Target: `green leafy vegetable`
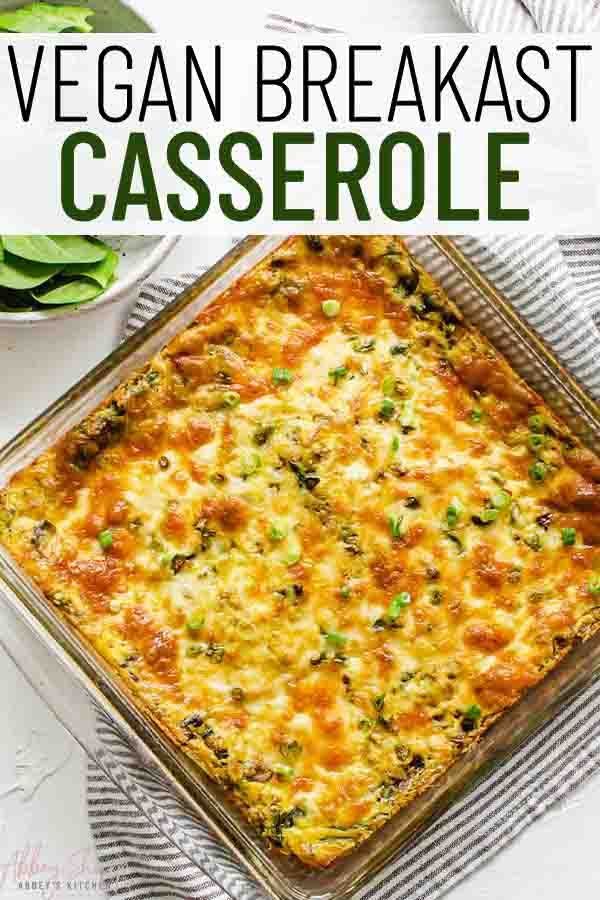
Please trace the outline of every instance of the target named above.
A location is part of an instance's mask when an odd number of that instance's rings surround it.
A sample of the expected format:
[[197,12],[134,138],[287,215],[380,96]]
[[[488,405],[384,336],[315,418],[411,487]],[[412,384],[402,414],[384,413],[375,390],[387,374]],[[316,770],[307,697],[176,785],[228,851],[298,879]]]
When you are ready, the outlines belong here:
[[103,289],[96,284],[85,279],[80,279],[58,285],[44,293],[39,293],[31,292],[37,302],[46,305],[63,305],[82,303],[94,299],[102,293]]
[[[82,236],[38,235],[5,235],[0,237],[0,309],[15,313],[32,310],[49,305],[77,304],[92,300],[105,291],[114,279],[118,263],[118,255],[107,245],[101,241]],[[0,11],[0,32],[33,33],[90,32],[94,29],[88,20],[95,12],[86,6],[33,2],[16,9]],[[43,285],[44,289],[40,292],[33,291]]]
[[34,262],[17,257],[9,253],[4,253],[4,261],[0,263],[0,287],[21,291],[26,291],[39,286],[57,274],[61,269],[61,265],[56,265]]
[[109,251],[108,246],[99,241],[93,241],[85,237],[73,236],[60,236],[38,235],[31,236],[3,235],[2,242],[5,250],[21,258],[36,262],[65,265],[69,264],[96,263],[105,259]]
[[58,33],[66,31],[89,32],[93,30],[87,19],[93,14],[93,10],[77,6],[59,5],[54,5],[44,2],[34,2],[18,9],[0,12],[0,30],[19,33]]
[[107,248],[106,256],[98,262],[88,263],[80,263],[66,266],[62,274],[65,276],[79,276],[87,278],[96,283],[105,290],[112,281],[115,274],[119,259],[118,255],[114,250]]
[[3,309],[15,312],[51,305],[63,305],[84,303],[94,299],[104,292],[114,280],[119,260],[118,254],[102,241],[76,236],[57,236],[37,235],[31,236],[5,235],[0,238],[0,304]]

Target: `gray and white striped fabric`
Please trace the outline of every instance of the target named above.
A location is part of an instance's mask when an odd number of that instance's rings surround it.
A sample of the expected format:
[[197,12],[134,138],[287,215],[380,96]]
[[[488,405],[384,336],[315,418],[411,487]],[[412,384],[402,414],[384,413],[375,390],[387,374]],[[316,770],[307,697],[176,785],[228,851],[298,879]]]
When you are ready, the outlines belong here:
[[450,0],[472,31],[485,32],[522,31],[527,32],[546,31],[544,32],[592,31],[600,28],[600,7],[596,0]]
[[[550,807],[560,802],[600,767],[600,684],[590,686],[477,788],[443,815],[357,896],[356,900],[434,900],[487,860]],[[98,714],[98,733],[104,749],[88,769],[88,800],[89,818],[109,896],[132,900],[184,898],[194,900],[264,900],[264,894],[208,830],[191,818],[155,775],[145,770],[111,721]],[[600,337],[595,323],[600,323],[600,238],[596,237],[499,237],[458,239],[463,249],[506,295],[593,395],[600,399]],[[592,30],[600,26],[600,4],[592,0],[451,0],[474,31]],[[127,336],[164,307],[198,272],[146,284],[127,324]],[[312,27],[281,16],[270,16],[268,28],[292,32]],[[210,259],[198,261],[207,265],[231,245],[231,241],[210,241]],[[451,279],[448,270],[438,266],[437,277]]]

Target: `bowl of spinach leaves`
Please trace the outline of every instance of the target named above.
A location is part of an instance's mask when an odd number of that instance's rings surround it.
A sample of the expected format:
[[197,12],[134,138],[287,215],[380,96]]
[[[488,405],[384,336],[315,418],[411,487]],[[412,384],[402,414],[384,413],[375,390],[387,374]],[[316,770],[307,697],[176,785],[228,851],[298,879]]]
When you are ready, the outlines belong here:
[[58,0],[43,0],[25,3],[21,0],[0,0],[0,31],[22,33],[96,32],[101,33],[151,32],[151,28],[144,18],[129,5],[121,0],[75,0],[71,3]]
[[[0,322],[28,323],[81,312],[122,299],[153,272],[177,242],[176,236],[100,238],[96,236],[23,235],[0,235]],[[51,0],[23,3],[18,0],[0,0],[0,33],[34,33],[95,32],[104,33],[147,32],[152,30],[146,21],[130,5],[119,0],[77,0],[72,4]]]

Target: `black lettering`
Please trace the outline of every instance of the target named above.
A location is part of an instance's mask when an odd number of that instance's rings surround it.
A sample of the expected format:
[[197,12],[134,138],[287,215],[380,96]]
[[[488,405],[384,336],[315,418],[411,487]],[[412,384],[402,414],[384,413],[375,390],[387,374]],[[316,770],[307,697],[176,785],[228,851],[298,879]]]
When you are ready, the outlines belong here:
[[40,45],[37,49],[27,100],[25,99],[24,92],[13,45],[9,45],[8,52],[11,70],[17,94],[22,120],[29,123],[38,82],[44,51],[44,47]]
[[120,113],[112,114],[107,111],[105,103],[105,62],[109,54],[120,53],[124,57],[127,70],[131,70],[133,65],[131,53],[125,48],[117,45],[113,45],[102,49],[98,58],[98,106],[100,114],[103,119],[112,123],[124,122],[132,114],[132,102],[133,92],[131,84],[118,83],[113,86],[115,91],[120,91],[124,92],[125,100],[123,109]]
[[[327,89],[327,85],[335,78],[337,71],[337,60],[335,54],[329,47],[320,45],[305,45],[303,48],[303,66],[304,70],[303,85],[303,121],[308,122],[310,118],[309,107],[309,91],[311,87],[319,87],[331,121],[336,122],[337,120],[336,114]],[[319,52],[328,56],[329,60],[329,70],[328,74],[321,78],[312,79],[309,74],[310,70],[310,56],[315,52]]]
[[[281,121],[289,114],[292,104],[291,92],[286,82],[291,72],[291,58],[289,52],[284,48],[272,45],[258,45],[257,50],[257,118],[259,122],[270,121]],[[284,95],[284,105],[281,112],[271,115],[267,115],[264,110],[263,88],[268,85],[280,87]],[[265,78],[264,69],[265,55],[267,53],[277,53],[284,59],[284,68],[281,75],[271,78]]]
[[[155,46],[153,50],[152,56],[145,88],[140,108],[140,122],[145,122],[147,112],[150,107],[165,108],[168,110],[171,121],[176,122],[177,116],[174,102],[162,51],[161,47]],[[155,99],[151,97],[157,72],[159,73],[159,79],[162,83],[163,96]]]

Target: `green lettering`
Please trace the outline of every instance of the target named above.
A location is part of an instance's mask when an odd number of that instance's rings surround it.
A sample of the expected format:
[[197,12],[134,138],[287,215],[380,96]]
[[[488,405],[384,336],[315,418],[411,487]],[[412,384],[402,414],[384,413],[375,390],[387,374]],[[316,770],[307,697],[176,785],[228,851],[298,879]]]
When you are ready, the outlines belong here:
[[[130,206],[145,206],[148,212],[148,216],[151,221],[162,221],[162,213],[145,134],[139,132],[135,132],[130,134],[126,150],[113,212],[113,221],[125,221]],[[138,167],[143,187],[142,193],[133,191],[133,180]]]
[[[351,132],[327,134],[326,141],[326,217],[328,221],[338,221],[340,213],[340,186],[345,184],[348,189],[358,221],[370,221],[371,217],[360,182],[369,170],[370,162],[370,151],[368,143],[360,136]],[[343,145],[353,147],[356,152],[356,160],[352,169],[340,170],[340,149]]]
[[304,171],[300,169],[288,169],[287,164],[287,146],[310,145],[314,144],[314,133],[286,132],[273,134],[273,217],[275,221],[314,221],[314,208],[291,208],[287,206],[287,185],[293,183],[302,183],[304,179]]
[[451,137],[449,133],[439,133],[438,138],[438,218],[442,221],[479,221],[479,210],[471,208],[453,208],[452,204],[451,145]]
[[521,133],[489,133],[488,138],[488,216],[491,221],[529,221],[530,215],[529,209],[503,209],[501,193],[503,183],[519,183],[519,170],[506,170],[502,168],[501,157],[503,145],[529,145],[529,133]]
[[64,142],[61,152],[61,201],[64,212],[72,219],[79,222],[89,222],[94,220],[102,214],[106,205],[106,195],[94,194],[90,205],[85,208],[78,206],[75,199],[75,150],[82,145],[87,145],[92,151],[93,159],[106,159],[106,147],[99,136],[90,132],[79,132],[69,136]]
[[174,136],[169,142],[167,150],[167,157],[168,163],[173,173],[194,191],[196,196],[195,205],[191,208],[184,207],[179,194],[171,193],[167,194],[167,204],[172,215],[177,219],[184,222],[192,222],[203,218],[210,206],[210,191],[204,180],[185,163],[181,160],[181,151],[186,146],[192,146],[195,150],[198,161],[210,159],[210,149],[206,140],[196,132],[183,132]]
[[219,199],[220,207],[224,215],[229,219],[236,222],[245,222],[255,217],[262,210],[263,196],[259,183],[233,160],[233,150],[239,144],[245,146],[248,151],[249,158],[253,161],[262,160],[262,149],[259,141],[255,136],[247,132],[234,132],[227,135],[222,141],[219,151],[219,159],[222,168],[233,180],[248,192],[248,202],[246,206],[241,208],[236,207],[231,194],[220,194]]
[[[380,146],[380,161],[379,166],[380,172],[379,193],[381,209],[387,217],[394,221],[400,222],[409,221],[417,217],[423,211],[425,192],[425,157],[423,144],[416,135],[405,132],[397,132],[386,137]],[[393,151],[399,145],[404,145],[410,150],[411,162],[411,200],[407,208],[398,208],[393,201]]]

